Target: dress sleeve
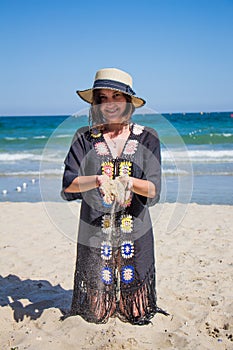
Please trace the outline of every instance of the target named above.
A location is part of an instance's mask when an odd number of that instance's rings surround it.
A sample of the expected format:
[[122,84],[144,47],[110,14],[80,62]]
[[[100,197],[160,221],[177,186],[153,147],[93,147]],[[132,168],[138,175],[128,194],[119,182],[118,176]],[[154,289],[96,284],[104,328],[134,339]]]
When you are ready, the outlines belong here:
[[156,189],[156,194],[154,198],[147,198],[146,204],[149,206],[153,206],[158,202],[160,198],[161,186],[161,156],[160,143],[158,135],[156,131],[152,128],[148,128],[148,132],[144,140],[144,163],[143,168],[144,175],[144,179],[151,181],[155,185]]
[[73,181],[77,177],[83,175],[83,170],[85,161],[85,157],[90,147],[83,131],[83,129],[79,129],[74,136],[71,146],[67,155],[64,162],[65,166],[62,182],[62,188],[61,195],[63,199],[69,201],[78,199],[82,199],[82,195],[80,192],[70,193],[64,191]]

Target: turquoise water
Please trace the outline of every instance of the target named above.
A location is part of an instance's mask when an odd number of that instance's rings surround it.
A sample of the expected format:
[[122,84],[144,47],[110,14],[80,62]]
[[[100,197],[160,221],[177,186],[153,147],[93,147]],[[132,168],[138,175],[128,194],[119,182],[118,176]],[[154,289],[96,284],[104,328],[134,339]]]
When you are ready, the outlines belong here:
[[[233,112],[226,112],[222,113],[190,113],[166,114],[162,115],[154,114],[135,115],[132,121],[155,128],[158,131],[162,146],[163,186],[162,201],[174,202],[182,198],[187,201],[208,204],[212,203],[221,204],[233,204]],[[87,116],[40,116],[0,117],[0,201],[23,201],[60,200],[59,194],[64,158],[67,152],[75,130],[81,126],[87,125]],[[182,197],[180,192],[193,192]],[[22,187],[20,192],[16,191],[16,187]],[[51,194],[43,196],[45,192]],[[22,183],[26,184],[24,189]],[[6,194],[1,193],[6,190]]]

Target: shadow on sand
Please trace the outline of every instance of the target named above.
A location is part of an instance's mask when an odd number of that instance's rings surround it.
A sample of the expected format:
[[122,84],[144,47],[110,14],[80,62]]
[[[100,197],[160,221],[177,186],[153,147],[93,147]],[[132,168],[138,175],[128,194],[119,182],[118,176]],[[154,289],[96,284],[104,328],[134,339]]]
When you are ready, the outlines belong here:
[[72,297],[72,290],[65,290],[59,285],[53,286],[48,280],[29,280],[31,279],[22,280],[17,276],[13,275],[9,275],[5,277],[0,276],[0,306],[4,307],[9,305],[12,309],[14,313],[14,318],[16,322],[23,321],[25,316],[33,320],[39,319],[45,309],[56,308],[60,310],[63,315],[69,310]]

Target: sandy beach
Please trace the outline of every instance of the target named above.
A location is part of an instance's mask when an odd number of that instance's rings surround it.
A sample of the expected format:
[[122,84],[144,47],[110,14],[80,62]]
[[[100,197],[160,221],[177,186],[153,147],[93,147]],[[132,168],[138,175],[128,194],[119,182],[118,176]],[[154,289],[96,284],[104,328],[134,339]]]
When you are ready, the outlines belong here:
[[[232,206],[220,205],[198,205],[193,203],[188,205],[185,216],[179,225],[169,233],[165,229],[176,204],[164,204],[158,219],[155,208],[151,210],[152,218],[155,223],[158,306],[168,311],[171,316],[156,315],[149,326],[132,326],[114,318],[104,325],[88,324],[79,317],[71,317],[62,322],[59,320],[63,312],[68,309],[71,301],[76,248],[76,243],[61,233],[51,220],[42,203],[16,203],[6,202],[1,204],[1,219],[0,224],[1,236],[0,255],[1,267],[0,286],[1,290],[0,309],[1,350],[21,349],[43,350],[59,350],[78,349],[82,350],[135,349],[149,350],[160,349],[212,349],[233,349],[233,327],[232,270],[233,266],[232,255],[233,248],[232,235]],[[63,203],[50,203],[49,205],[58,211],[63,207]]]

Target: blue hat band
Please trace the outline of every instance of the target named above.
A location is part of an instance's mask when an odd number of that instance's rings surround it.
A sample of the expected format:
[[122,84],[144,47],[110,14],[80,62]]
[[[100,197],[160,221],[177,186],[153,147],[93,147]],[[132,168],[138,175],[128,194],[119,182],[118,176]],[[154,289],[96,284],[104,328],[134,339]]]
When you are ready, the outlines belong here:
[[135,95],[135,93],[130,86],[121,82],[116,81],[112,80],[104,79],[99,79],[95,81],[93,85],[93,89],[104,88],[102,89],[107,88],[119,90],[130,95]]

